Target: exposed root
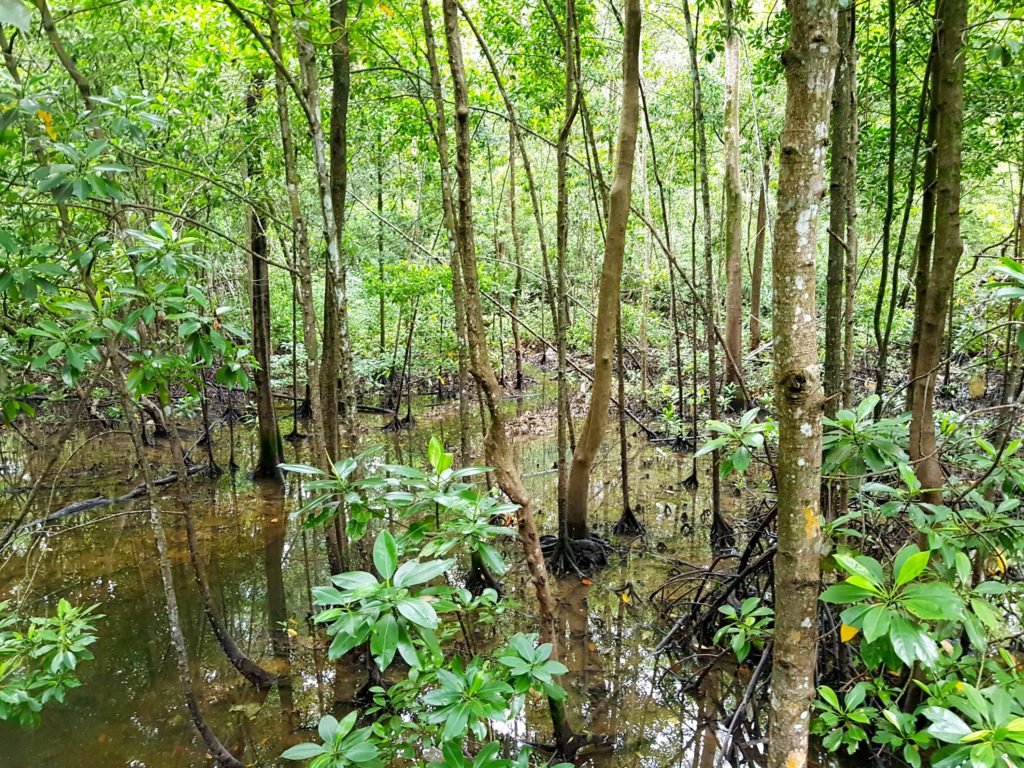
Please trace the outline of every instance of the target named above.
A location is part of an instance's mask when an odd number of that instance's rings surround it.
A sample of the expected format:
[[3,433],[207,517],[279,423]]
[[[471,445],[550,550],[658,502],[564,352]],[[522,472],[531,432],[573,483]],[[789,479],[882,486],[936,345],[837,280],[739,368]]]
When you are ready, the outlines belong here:
[[643,535],[646,531],[645,526],[638,520],[633,509],[627,507],[612,528],[613,533],[619,535]]
[[415,424],[415,418],[410,414],[408,414],[404,417],[399,418],[397,415],[381,429],[386,432],[396,432],[407,429],[411,429]]
[[592,533],[588,538],[571,540],[551,535],[541,537],[541,548],[550,572],[556,576],[564,576],[574,574],[581,577],[600,569],[607,565],[608,554],[612,551],[612,546],[608,541]]

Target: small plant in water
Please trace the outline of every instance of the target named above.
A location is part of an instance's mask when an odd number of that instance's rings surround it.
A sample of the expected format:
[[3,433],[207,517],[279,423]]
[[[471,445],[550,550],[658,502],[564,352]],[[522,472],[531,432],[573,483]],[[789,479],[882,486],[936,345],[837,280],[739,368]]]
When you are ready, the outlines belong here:
[[42,707],[52,701],[63,702],[67,691],[80,685],[75,673],[80,662],[94,658],[89,647],[97,640],[92,622],[100,618],[95,605],[84,608],[73,607],[65,598],[58,601],[56,614],[51,617],[23,617],[6,601],[0,602],[0,720],[32,725],[39,723]]
[[752,648],[762,649],[771,635],[771,627],[775,613],[771,608],[761,604],[761,598],[753,596],[745,599],[738,608],[728,604],[720,607],[718,611],[726,617],[726,621],[714,635],[714,642],[720,645],[727,641],[738,662],[742,664],[750,654]]
[[[477,568],[500,576],[506,567],[496,541],[515,532],[496,523],[516,510],[466,479],[488,471],[483,467],[453,469],[453,458],[434,437],[428,448],[429,471],[403,465],[377,465],[376,474],[358,477],[360,465],[369,465],[368,453],[336,463],[332,476],[306,465],[285,465],[283,469],[313,478],[307,485],[315,496],[300,512],[314,526],[346,513],[350,537],[358,539],[386,520],[396,523],[392,528],[379,527],[372,549],[372,568],[333,575],[330,585],[315,588],[316,623],[328,627],[330,660],[340,659],[362,647],[374,662],[366,690],[372,700],[363,710],[350,713],[340,722],[325,716],[319,726],[320,743],[301,743],[282,754],[289,760],[310,760],[310,768],[374,767],[402,761],[442,768],[529,766],[532,751],[525,746],[509,758],[501,756],[507,745],[485,741],[495,727],[521,715],[532,695],[550,703],[565,700],[566,693],[556,680],[567,668],[551,658],[552,644],[538,644],[537,635],[516,634],[494,654],[472,654],[468,659],[447,653],[448,640],[461,634],[471,653],[474,646],[472,625],[488,623],[509,604],[490,586],[475,592],[452,583],[452,573],[460,556],[467,558],[471,575]],[[474,755],[466,755],[466,744],[481,744]],[[356,730],[359,719],[369,724]]]

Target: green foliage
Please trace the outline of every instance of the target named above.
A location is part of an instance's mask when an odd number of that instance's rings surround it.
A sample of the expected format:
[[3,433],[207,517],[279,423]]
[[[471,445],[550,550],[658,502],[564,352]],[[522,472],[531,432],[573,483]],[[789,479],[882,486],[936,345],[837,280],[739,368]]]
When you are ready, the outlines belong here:
[[[539,644],[536,635],[515,634],[493,656],[447,657],[445,641],[464,628],[466,620],[486,624],[507,603],[490,589],[477,596],[452,584],[449,577],[458,555],[475,554],[498,575],[506,569],[494,540],[512,533],[507,527],[493,524],[493,520],[516,510],[463,478],[481,475],[487,468],[454,469],[453,457],[435,437],[428,445],[428,471],[405,465],[374,465],[371,452],[335,463],[332,477],[308,465],[281,465],[304,479],[314,498],[300,513],[315,525],[330,520],[342,507],[359,518],[358,535],[384,519],[400,521],[397,535],[385,527],[377,531],[372,549],[373,572],[353,571],[332,576],[331,585],[315,588],[316,623],[327,627],[330,660],[341,659],[358,647],[367,648],[381,674],[388,672],[398,658],[409,668],[405,676],[389,685],[372,687],[373,703],[363,714],[374,719],[370,726],[352,732],[358,715],[352,712],[340,725],[327,718],[320,722],[321,743],[298,744],[283,755],[290,759],[311,759],[310,766],[378,765],[393,758],[414,760],[429,743],[440,749],[444,759],[434,766],[528,766],[530,751],[524,748],[515,759],[498,758],[499,744],[486,744],[471,758],[461,748],[470,734],[482,742],[494,723],[506,723],[521,712],[531,691],[559,701],[567,695],[555,679],[568,670],[551,658],[552,644]],[[372,467],[380,474],[358,477],[360,469]]]
[[727,619],[716,633],[713,640],[717,644],[722,644],[726,639],[739,664],[743,663],[749,655],[752,648],[763,648],[767,639],[771,637],[771,627],[775,613],[770,607],[762,605],[759,597],[753,596],[745,599],[738,608],[727,604],[718,609]]
[[703,445],[694,455],[698,457],[708,454],[716,450],[722,450],[722,454],[719,466],[721,477],[725,478],[734,473],[743,474],[751,463],[754,452],[764,446],[765,436],[774,432],[774,422],[770,421],[756,422],[760,408],[755,408],[747,411],[735,426],[716,420],[706,420],[706,427],[719,435]]
[[340,722],[330,715],[321,718],[318,727],[318,733],[323,743],[304,743],[293,746],[283,753],[282,757],[289,760],[305,760],[310,759],[309,768],[347,768],[351,766],[359,766],[365,768],[380,768],[384,765],[379,758],[380,750],[373,740],[372,728],[368,727],[353,730],[359,712],[353,711]]
[[0,720],[29,725],[38,724],[43,706],[52,701],[63,702],[67,691],[80,685],[75,673],[79,663],[94,658],[89,647],[97,640],[92,622],[102,617],[96,613],[97,605],[84,608],[73,607],[65,598],[58,601],[56,614],[51,617],[23,617],[6,601],[0,602]]
[[876,474],[884,472],[909,459],[903,444],[906,439],[906,427],[911,416],[907,414],[896,417],[875,419],[873,413],[880,399],[876,394],[863,399],[856,409],[842,409],[837,411],[834,418],[823,417],[824,430],[822,443],[824,452],[822,467],[823,474],[830,475],[838,472],[855,483],[859,483],[861,477],[869,473]]

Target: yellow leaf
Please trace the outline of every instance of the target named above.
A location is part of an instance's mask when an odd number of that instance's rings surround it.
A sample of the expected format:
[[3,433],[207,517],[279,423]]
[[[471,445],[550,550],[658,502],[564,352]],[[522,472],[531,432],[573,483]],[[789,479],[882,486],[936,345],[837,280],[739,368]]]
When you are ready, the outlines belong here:
[[967,384],[970,395],[973,399],[979,399],[985,395],[987,387],[985,372],[981,371],[969,380]]
[[859,633],[860,629],[842,623],[840,630],[840,637],[842,642],[848,642],[854,638]]
[[290,637],[296,637],[298,636],[298,632],[292,628],[288,628],[287,632]]
[[621,601],[627,604],[628,604],[632,601],[628,592],[622,592],[624,593],[620,593]]
[[45,131],[51,140],[57,140],[57,135],[52,125],[53,119],[52,114],[44,110],[39,109],[36,113],[43,125]]

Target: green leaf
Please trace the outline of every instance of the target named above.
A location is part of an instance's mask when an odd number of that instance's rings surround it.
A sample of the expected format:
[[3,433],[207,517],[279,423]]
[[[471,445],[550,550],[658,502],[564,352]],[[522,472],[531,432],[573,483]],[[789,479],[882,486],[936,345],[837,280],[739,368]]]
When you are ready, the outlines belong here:
[[337,719],[330,715],[322,717],[318,725],[318,733],[322,741],[326,743],[332,743],[339,726]]
[[445,451],[443,446],[439,439],[435,436],[431,436],[428,446],[428,460],[431,466],[440,472],[440,466],[442,462]]
[[912,665],[915,661],[919,661],[929,667],[933,666],[938,656],[938,648],[924,627],[913,623],[900,616],[892,616],[890,621],[889,638],[896,656],[908,666]]
[[844,581],[827,588],[820,596],[820,600],[827,603],[840,604],[856,603],[869,598],[875,598],[876,594],[869,590],[851,583]]
[[925,730],[928,734],[937,739],[949,743],[958,743],[973,730],[956,714],[945,708],[934,706],[929,706],[920,711],[933,723]]
[[388,613],[379,619],[371,636],[370,651],[382,672],[388,668],[393,660],[397,650],[398,642],[398,623],[392,614]]
[[282,753],[281,757],[290,760],[305,760],[319,756],[327,752],[322,745],[310,743],[302,743],[294,746]]
[[887,634],[889,630],[891,614],[888,608],[883,605],[878,605],[871,608],[863,617],[863,628],[865,640],[870,643]]
[[384,529],[378,535],[374,544],[373,553],[374,564],[381,578],[389,581],[397,569],[397,546],[393,536],[388,530]]
[[839,566],[852,575],[859,576],[871,584],[877,587],[882,583],[882,578],[880,578],[881,568],[874,559],[863,557],[855,558],[845,554],[834,554],[833,558]]
[[907,585],[900,596],[900,604],[911,613],[919,618],[929,620],[958,620],[963,614],[963,603],[961,599],[951,587],[945,584],[935,582],[931,583],[918,583]]
[[402,564],[394,574],[393,582],[395,587],[407,587],[427,582],[439,576],[451,568],[454,564],[454,560],[436,560],[421,562],[414,560]]
[[930,552],[926,550],[913,553],[904,559],[899,568],[896,578],[896,585],[901,586],[913,580],[922,573],[927,566],[930,556]]
[[505,563],[499,552],[491,545],[485,542],[481,542],[477,547],[477,551],[487,568],[495,575],[500,576],[504,574],[506,570]]
[[423,600],[407,598],[398,602],[397,607],[398,612],[409,621],[418,626],[430,629],[437,628],[439,621],[436,613],[431,605]]

